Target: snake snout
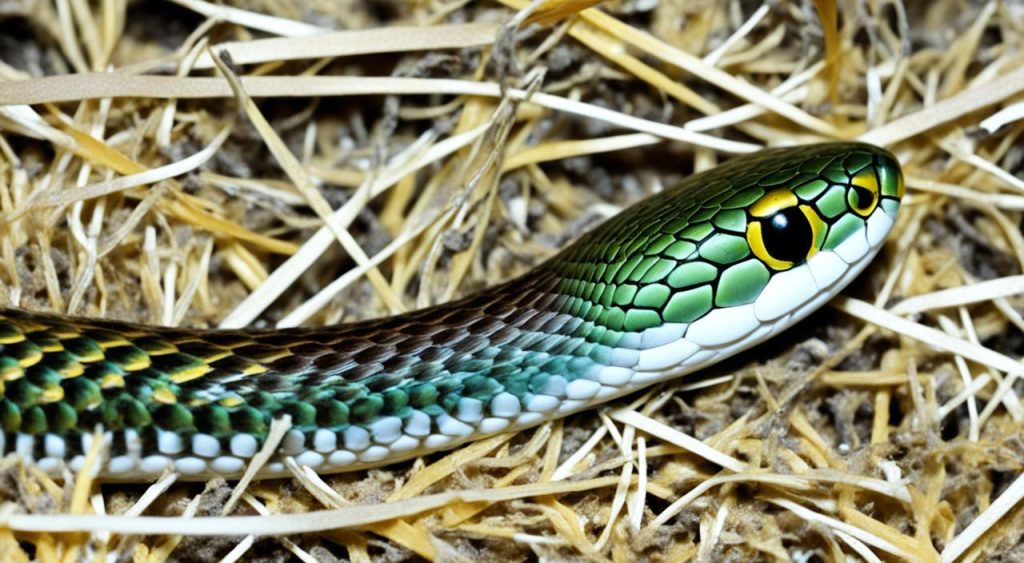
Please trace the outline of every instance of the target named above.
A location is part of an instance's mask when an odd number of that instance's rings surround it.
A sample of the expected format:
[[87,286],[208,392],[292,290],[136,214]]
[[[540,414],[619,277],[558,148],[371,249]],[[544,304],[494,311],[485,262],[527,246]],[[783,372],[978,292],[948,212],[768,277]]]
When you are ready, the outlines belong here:
[[878,178],[883,198],[893,201],[898,205],[905,192],[905,186],[902,168],[897,158],[887,151],[880,151],[875,168]]

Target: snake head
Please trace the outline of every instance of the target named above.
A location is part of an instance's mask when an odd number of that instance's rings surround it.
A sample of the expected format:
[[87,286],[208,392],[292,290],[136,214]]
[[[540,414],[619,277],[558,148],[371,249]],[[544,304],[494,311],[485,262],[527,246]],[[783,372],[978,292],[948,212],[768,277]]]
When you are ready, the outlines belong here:
[[692,176],[620,214],[554,260],[562,278],[557,291],[569,297],[567,309],[616,334],[648,334],[648,330],[673,326],[702,350],[748,339],[759,330],[764,338],[801,318],[855,277],[877,252],[895,222],[904,188],[900,164],[888,151],[861,143],[829,143],[820,145],[775,149],[730,161],[709,171]]
[[[837,144],[832,151],[824,150],[822,155],[805,160],[793,168],[785,169],[763,178],[751,192],[761,194],[747,209],[746,239],[754,255],[773,271],[784,271],[803,263],[822,251],[838,251],[850,237],[865,236],[870,247],[875,247],[887,234],[895,220],[904,190],[903,178],[898,161],[886,151],[866,145],[851,145]],[[852,261],[854,252],[847,250]]]

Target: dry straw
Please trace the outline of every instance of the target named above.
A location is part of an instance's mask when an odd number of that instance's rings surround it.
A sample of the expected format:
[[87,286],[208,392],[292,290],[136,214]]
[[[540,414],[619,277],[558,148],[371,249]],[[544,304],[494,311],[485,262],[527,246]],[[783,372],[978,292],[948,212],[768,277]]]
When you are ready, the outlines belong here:
[[90,471],[105,453],[96,439],[84,469],[56,482],[12,455],[6,459],[0,547],[8,560],[257,558],[485,560],[510,559],[663,560],[815,557],[929,561],[984,560],[1019,545],[1024,528],[1021,388],[1024,278],[1022,110],[1024,14],[1010,3],[903,2],[766,2],[745,13],[748,3],[601,2],[570,0],[383,4],[372,2],[262,2],[259,11],[199,0],[139,4],[53,0],[0,20],[0,26],[33,28],[0,46],[0,304],[173,325],[240,327],[256,323],[281,327],[369,318],[445,300],[526,271],[588,225],[689,172],[765,146],[854,138],[888,147],[905,163],[908,191],[902,215],[880,258],[854,287],[790,336],[704,376],[667,384],[604,409],[379,470],[324,477],[289,460],[292,479],[189,485],[170,473],[148,487],[96,483]]

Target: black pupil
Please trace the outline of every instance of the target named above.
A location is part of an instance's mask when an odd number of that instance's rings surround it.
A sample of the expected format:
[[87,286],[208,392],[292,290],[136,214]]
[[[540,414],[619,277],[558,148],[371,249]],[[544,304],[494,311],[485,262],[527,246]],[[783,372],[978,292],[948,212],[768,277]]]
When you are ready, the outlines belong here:
[[873,202],[873,195],[871,191],[861,186],[853,186],[854,194],[856,198],[856,208],[862,210],[869,209]]
[[809,222],[805,215],[796,206],[781,210],[774,215],[764,225],[762,236],[763,243],[769,255],[778,260],[793,262],[801,262],[806,258],[812,244],[813,233]]

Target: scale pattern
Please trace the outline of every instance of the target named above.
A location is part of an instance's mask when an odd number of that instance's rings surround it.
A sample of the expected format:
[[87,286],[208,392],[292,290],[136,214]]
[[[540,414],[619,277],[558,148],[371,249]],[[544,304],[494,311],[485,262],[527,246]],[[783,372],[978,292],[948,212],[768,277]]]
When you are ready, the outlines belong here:
[[0,450],[19,454],[51,472],[81,466],[97,426],[110,446],[103,474],[112,479],[146,479],[171,466],[186,477],[239,474],[261,445],[273,419],[288,414],[294,424],[264,475],[282,474],[284,455],[326,472],[379,464],[451,446],[489,433],[521,428],[588,407],[664,379],[692,371],[748,347],[787,327],[828,299],[868,263],[893,224],[904,189],[899,164],[889,153],[866,144],[839,143],[763,151],[693,176],[619,214],[525,276],[458,301],[394,317],[339,326],[277,330],[213,331],[165,328],[0,309]]

